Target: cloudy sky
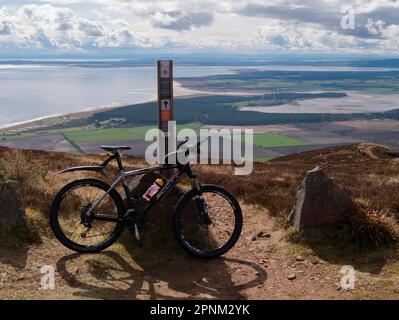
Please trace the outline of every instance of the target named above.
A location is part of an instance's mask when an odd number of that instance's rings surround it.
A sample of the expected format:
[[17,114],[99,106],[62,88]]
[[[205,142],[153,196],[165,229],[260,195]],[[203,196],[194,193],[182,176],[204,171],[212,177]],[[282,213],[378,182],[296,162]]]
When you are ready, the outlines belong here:
[[399,49],[399,0],[215,0],[41,0],[0,0],[0,55],[22,52],[27,54],[40,52],[51,54],[118,52],[124,51],[133,52],[215,52],[279,52],[283,51],[308,52],[372,53],[395,54]]

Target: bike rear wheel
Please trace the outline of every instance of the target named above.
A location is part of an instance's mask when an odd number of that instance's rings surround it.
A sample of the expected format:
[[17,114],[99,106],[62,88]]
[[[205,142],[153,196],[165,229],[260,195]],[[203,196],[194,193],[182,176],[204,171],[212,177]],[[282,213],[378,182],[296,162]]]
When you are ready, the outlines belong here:
[[[200,192],[194,189],[184,195],[177,205],[174,217],[174,229],[175,235],[178,241],[186,251],[198,257],[205,258],[215,258],[224,254],[232,248],[239,239],[242,229],[243,221],[242,212],[239,204],[235,198],[227,191],[219,186],[211,185],[203,185]],[[205,212],[199,200],[202,196],[205,207]]]
[[[92,253],[100,251],[105,249],[114,243],[119,237],[123,231],[124,221],[118,218],[124,215],[125,209],[123,202],[119,194],[114,189],[103,199],[93,211],[94,218],[87,217],[87,212],[95,202],[98,199],[110,189],[109,185],[99,180],[93,179],[84,179],[74,181],[62,188],[53,201],[50,214],[50,225],[57,239],[65,246],[74,251]],[[109,217],[113,221],[97,220],[94,215],[101,215]]]

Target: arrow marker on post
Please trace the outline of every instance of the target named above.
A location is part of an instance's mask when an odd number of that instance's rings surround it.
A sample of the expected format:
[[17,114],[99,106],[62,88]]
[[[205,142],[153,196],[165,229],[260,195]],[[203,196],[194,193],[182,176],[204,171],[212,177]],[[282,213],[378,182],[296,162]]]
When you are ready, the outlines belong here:
[[170,100],[168,99],[163,99],[161,102],[161,106],[163,111],[168,110],[170,110]]

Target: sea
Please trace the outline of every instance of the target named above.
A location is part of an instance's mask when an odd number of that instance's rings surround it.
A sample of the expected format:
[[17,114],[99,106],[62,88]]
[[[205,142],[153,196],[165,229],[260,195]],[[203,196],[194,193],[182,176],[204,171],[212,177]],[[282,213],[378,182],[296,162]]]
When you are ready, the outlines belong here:
[[[0,127],[42,118],[97,108],[104,108],[141,103],[155,100],[157,95],[157,71],[155,66],[131,66],[121,67],[119,62],[114,68],[110,62],[104,67],[99,66],[93,67],[89,64],[63,64],[61,60],[58,64],[46,64],[45,62],[25,64],[0,61]],[[344,71],[368,71],[374,68],[298,66],[286,66],[282,65],[272,66],[193,66],[183,65],[174,67],[174,78],[185,77],[198,77],[233,73],[243,69],[276,70],[298,70],[323,71],[327,70]],[[175,96],[192,94],[194,91],[183,88],[177,85],[175,89]],[[377,67],[373,70],[382,70]],[[281,112],[280,109],[273,112]]]
[[[0,64],[0,126],[8,125],[45,117],[81,111],[96,108],[103,108],[147,102],[156,99],[157,93],[157,67],[140,66],[130,67],[78,67],[64,65],[48,66],[40,64],[36,65]],[[175,77],[197,77],[233,73],[233,67],[197,66],[178,66],[173,69]],[[175,96],[192,94],[192,91],[176,86],[175,91]]]

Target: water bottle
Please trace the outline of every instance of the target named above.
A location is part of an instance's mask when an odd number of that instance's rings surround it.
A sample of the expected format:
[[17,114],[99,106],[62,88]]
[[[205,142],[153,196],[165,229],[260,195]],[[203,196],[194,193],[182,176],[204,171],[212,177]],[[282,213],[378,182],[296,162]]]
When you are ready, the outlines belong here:
[[144,200],[149,201],[154,197],[163,186],[164,185],[164,181],[161,179],[159,178],[155,180],[155,181],[148,189],[144,194],[143,196]]

